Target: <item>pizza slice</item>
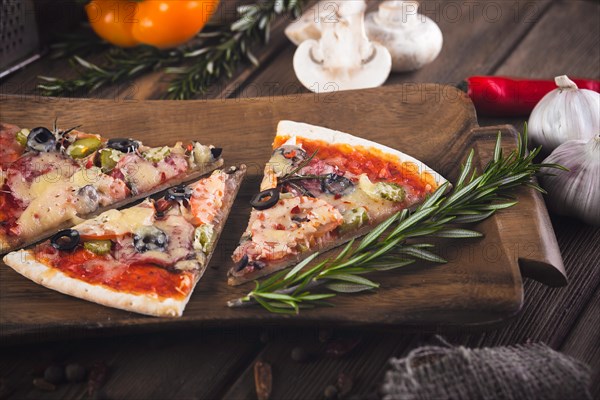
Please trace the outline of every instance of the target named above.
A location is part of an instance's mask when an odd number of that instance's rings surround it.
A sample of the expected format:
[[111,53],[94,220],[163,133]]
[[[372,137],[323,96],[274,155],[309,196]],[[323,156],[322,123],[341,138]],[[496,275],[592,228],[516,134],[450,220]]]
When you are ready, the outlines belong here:
[[59,230],[73,225],[82,219],[98,213],[110,207],[118,207],[178,184],[195,179],[221,166],[223,162],[220,149],[195,142],[184,145],[177,143],[173,146],[150,147],[137,140],[127,138],[117,139],[105,139],[99,135],[86,133],[73,129],[64,130],[39,127],[30,130],[14,128],[5,129],[2,124],[2,141],[11,144],[11,151],[2,150],[2,179],[0,186],[0,254],[22,247],[49,236]]
[[316,126],[288,121],[280,121],[271,158],[266,165],[260,191],[251,202],[253,208],[248,225],[232,257],[235,264],[228,272],[228,284],[238,285],[295,264],[316,252],[326,251],[367,233],[375,226],[400,210],[413,208],[447,180],[421,162],[394,149],[348,134]]
[[23,137],[25,131],[20,129],[18,126],[0,122],[0,165],[0,171],[3,171],[8,165],[10,163],[18,159],[24,153],[24,146],[22,146],[18,139]]
[[37,283],[59,292],[111,307],[149,315],[174,317],[181,316],[195,286],[203,274],[208,264],[246,171],[246,166],[224,170],[216,170],[209,176],[187,186],[181,186],[169,189],[163,198],[156,200],[147,199],[138,205],[121,210],[109,210],[72,228],[59,232],[49,240],[30,249],[13,252],[4,257],[4,262],[22,275]]

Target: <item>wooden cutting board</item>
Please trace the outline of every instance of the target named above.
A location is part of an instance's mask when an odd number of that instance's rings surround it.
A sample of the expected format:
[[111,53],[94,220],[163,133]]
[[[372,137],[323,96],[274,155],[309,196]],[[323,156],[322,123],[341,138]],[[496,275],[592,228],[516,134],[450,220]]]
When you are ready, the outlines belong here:
[[272,142],[278,121],[287,119],[320,125],[354,134],[396,148],[421,160],[452,181],[470,148],[475,148],[477,162],[481,165],[491,158],[498,130],[502,131],[505,148],[514,148],[516,133],[511,126],[479,128],[473,105],[463,93],[451,87],[434,84],[414,84],[321,95],[308,94],[273,98],[196,101],[123,101],[5,96],[1,98],[0,119],[23,127],[52,126],[55,117],[62,128],[81,124],[83,130],[109,137],[136,137],[151,145],[170,144],[177,140],[195,140],[223,147],[227,165],[245,163],[249,171],[209,268],[196,288],[182,319],[159,319],[112,309],[60,294],[33,283],[4,265],[0,265],[0,337],[4,340],[38,339],[115,332],[119,333],[167,328],[260,325],[268,324],[295,325],[333,324],[377,327],[396,326],[443,326],[495,324],[517,313],[523,304],[522,274],[550,285],[565,285],[566,277],[554,234],[541,196],[527,188],[518,192],[519,204],[474,227],[486,235],[481,239],[439,242],[437,252],[450,262],[443,265],[421,264],[394,271],[373,274],[369,277],[382,284],[378,291],[356,295],[340,295],[333,300],[335,307],[303,311],[299,316],[274,315],[258,308],[228,309],[225,301],[241,296],[251,289],[252,284],[234,288],[226,285],[226,273],[230,255],[246,225],[250,210],[249,199],[258,189],[264,163],[270,158]]

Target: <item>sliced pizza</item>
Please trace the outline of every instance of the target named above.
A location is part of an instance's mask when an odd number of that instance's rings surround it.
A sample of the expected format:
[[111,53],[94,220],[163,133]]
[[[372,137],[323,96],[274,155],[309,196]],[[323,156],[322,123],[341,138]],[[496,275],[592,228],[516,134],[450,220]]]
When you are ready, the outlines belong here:
[[369,232],[372,228],[400,210],[413,208],[446,181],[441,175],[414,158],[386,146],[341,132],[301,123],[280,121],[271,158],[266,165],[260,191],[251,202],[253,207],[248,225],[232,257],[235,264],[228,272],[228,284],[238,285],[295,264],[314,253],[328,250]]
[[19,143],[19,138],[23,139],[24,132],[18,126],[0,122],[0,171],[2,171],[11,163],[19,158],[23,153],[25,148]]
[[49,240],[30,249],[13,252],[4,257],[4,262],[22,275],[37,283],[59,292],[111,307],[149,315],[174,317],[181,316],[195,286],[203,274],[208,264],[246,171],[245,166],[224,171],[218,170],[192,184],[169,189],[163,198],[156,200],[147,199],[138,205],[120,210],[109,210],[72,228],[59,232]]
[[178,184],[195,179],[221,166],[223,162],[220,149],[195,142],[184,145],[177,143],[173,146],[150,147],[137,140],[127,138],[119,139],[105,139],[99,135],[86,133],[73,129],[63,130],[38,127],[30,131],[2,124],[2,143],[10,144],[10,151],[5,147],[2,152],[2,177],[0,192],[0,254],[22,247],[49,236],[57,231],[111,207],[118,207]]

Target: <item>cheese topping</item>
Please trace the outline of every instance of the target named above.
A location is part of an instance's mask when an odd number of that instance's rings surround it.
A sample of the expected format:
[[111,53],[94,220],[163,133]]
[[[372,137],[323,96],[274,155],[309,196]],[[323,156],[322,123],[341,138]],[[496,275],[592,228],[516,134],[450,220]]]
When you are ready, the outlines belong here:
[[251,241],[238,248],[233,256],[239,259],[245,254],[251,255],[252,260],[264,259],[269,260],[280,259],[289,254],[294,254],[298,252],[298,246],[309,248],[321,237],[329,233],[342,224],[343,218],[340,212],[323,200],[304,196],[289,198],[285,198],[279,201],[277,205],[263,211],[254,211],[251,216],[246,236],[251,237]]
[[139,192],[144,192],[160,184],[161,180],[161,173],[151,162],[134,153],[130,153],[123,157],[121,159],[117,164],[116,168],[123,173],[126,181],[134,185]]
[[51,186],[59,182],[65,181],[77,171],[77,166],[70,160],[56,153],[41,153],[35,157],[28,156],[18,161],[19,165],[14,167],[9,167],[7,171],[7,183],[14,197],[27,204],[34,197],[39,197]]
[[74,228],[79,231],[82,236],[87,237],[102,237],[108,235],[121,236],[135,231],[142,226],[149,226],[153,224],[155,211],[153,203],[147,200],[137,206],[122,210],[109,210],[101,214],[97,217],[86,221]]
[[[124,183],[101,173],[99,168],[94,167],[89,169],[79,169],[71,177],[58,176],[53,172],[37,177],[28,189],[29,195],[32,200],[17,220],[21,235],[25,237],[32,237],[49,228],[67,221],[77,223],[81,219],[77,216],[95,211],[99,205],[105,206],[126,197],[127,189]],[[92,191],[82,193],[80,189],[88,185],[93,187]],[[93,197],[89,197],[90,192]]]
[[44,196],[35,198],[33,200],[20,216],[17,221],[21,235],[28,237],[32,237],[50,226],[57,226],[63,222],[71,220],[78,223],[77,213],[74,195],[69,184],[65,182],[60,183],[50,186],[44,192]]

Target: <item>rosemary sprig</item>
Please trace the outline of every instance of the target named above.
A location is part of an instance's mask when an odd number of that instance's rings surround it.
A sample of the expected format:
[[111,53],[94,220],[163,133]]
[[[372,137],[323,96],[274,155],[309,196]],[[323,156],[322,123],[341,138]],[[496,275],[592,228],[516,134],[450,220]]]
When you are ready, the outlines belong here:
[[38,77],[46,83],[42,83],[37,86],[45,96],[58,96],[73,95],[84,96],[108,85],[127,81],[150,71],[159,69],[164,66],[180,62],[183,57],[181,50],[162,51],[149,46],[142,46],[132,49],[123,49],[112,46],[105,58],[107,63],[101,67],[76,55],[71,58],[70,64],[78,73],[79,77],[74,79],[63,79],[52,77],[40,76]]
[[[508,193],[517,187],[525,185],[544,192],[532,179],[543,168],[565,169],[557,164],[537,164],[533,161],[540,151],[540,146],[527,155],[527,131],[523,136],[519,135],[517,148],[504,157],[501,146],[501,136],[499,132],[493,158],[480,173],[473,166],[474,150],[470,152],[453,189],[448,194],[449,183],[442,185],[412,212],[405,210],[397,213],[376,227],[358,242],[350,241],[339,254],[309,267],[318,254],[312,255],[291,269],[284,270],[261,282],[256,282],[256,287],[245,296],[228,302],[230,308],[257,304],[273,313],[298,313],[301,308],[310,308],[321,305],[329,305],[326,301],[339,293],[354,293],[378,288],[379,284],[361,275],[373,272],[400,268],[421,260],[437,263],[446,263],[443,258],[431,251],[433,244],[417,241],[431,237],[454,238],[460,239],[481,237],[482,233],[469,229],[459,228],[456,224],[470,224],[487,219],[497,211],[514,206],[517,201],[507,201]],[[315,293],[316,288],[323,289]]]
[[292,181],[307,180],[313,179],[320,180],[327,178],[328,174],[323,175],[305,174],[301,174],[300,171],[305,167],[309,165],[312,160],[317,154],[319,150],[316,150],[313,154],[298,164],[295,168],[288,172],[284,175],[278,178],[278,184],[283,184],[285,183],[292,184],[292,186],[297,186],[292,183]]
[[77,55],[82,57],[103,51],[110,47],[109,43],[105,41],[95,34],[89,25],[87,25],[73,33],[68,33],[62,34],[58,37],[60,40],[50,45],[50,57],[56,59],[70,57]]
[[38,87],[43,95],[56,96],[88,94],[108,85],[127,81],[149,72],[163,69],[166,73],[174,76],[164,96],[171,99],[188,99],[206,92],[211,85],[224,76],[230,78],[239,64],[247,60],[258,66],[258,61],[250,49],[260,42],[268,42],[270,35],[270,24],[275,17],[283,14],[300,15],[303,0],[264,0],[263,2],[238,7],[239,19],[227,26],[216,26],[202,32],[189,44],[179,48],[168,50],[160,50],[146,45],[126,50],[110,45],[103,65],[97,65],[75,54],[79,51],[86,51],[83,47],[85,43],[91,43],[97,48],[103,46],[102,42],[85,42],[89,39],[78,40],[70,39],[66,42],[54,45],[55,56],[72,56],[71,63],[79,75],[74,79],[64,79],[42,76],[38,77],[43,81]]

